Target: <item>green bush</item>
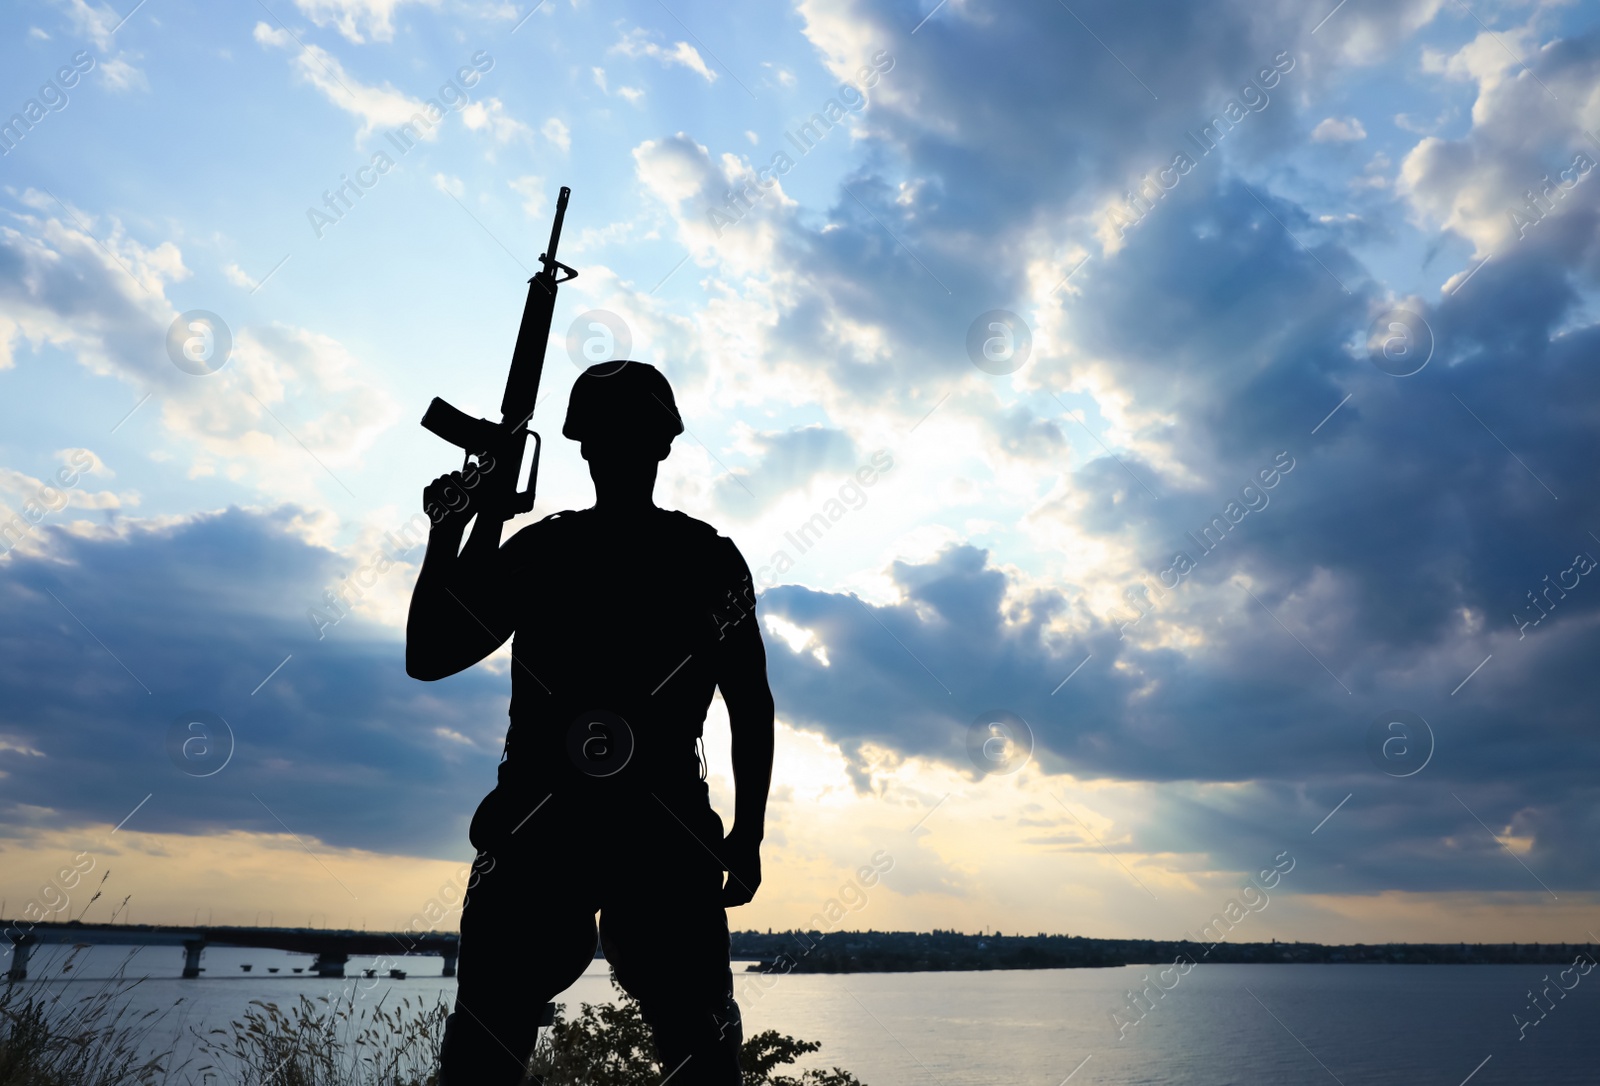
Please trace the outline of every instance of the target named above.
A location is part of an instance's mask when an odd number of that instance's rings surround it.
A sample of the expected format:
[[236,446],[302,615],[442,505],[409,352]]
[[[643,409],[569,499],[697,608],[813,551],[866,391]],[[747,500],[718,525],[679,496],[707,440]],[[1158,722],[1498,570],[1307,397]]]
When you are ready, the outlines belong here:
[[[650,1032],[639,1011],[637,1001],[620,989],[613,975],[611,983],[619,998],[615,1005],[582,1003],[577,1018],[566,1020],[559,1005],[554,1025],[542,1033],[530,1067],[543,1080],[544,1086],[657,1086],[671,1069],[658,1068]],[[739,1057],[745,1086],[864,1086],[854,1075],[839,1069],[804,1071],[798,1078],[773,1073],[775,1068],[792,1064],[802,1055],[818,1050],[821,1042],[799,1040],[768,1029],[744,1040]]]

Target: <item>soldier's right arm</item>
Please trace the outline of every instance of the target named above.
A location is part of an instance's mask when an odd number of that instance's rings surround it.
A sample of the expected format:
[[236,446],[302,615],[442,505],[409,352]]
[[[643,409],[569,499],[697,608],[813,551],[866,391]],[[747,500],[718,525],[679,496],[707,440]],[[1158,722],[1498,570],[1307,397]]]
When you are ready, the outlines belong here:
[[507,545],[487,562],[461,557],[462,536],[474,512],[461,471],[437,478],[423,490],[423,505],[432,523],[424,560],[413,591],[406,629],[406,670],[410,677],[430,681],[456,674],[490,655],[512,635],[515,623],[506,579]]

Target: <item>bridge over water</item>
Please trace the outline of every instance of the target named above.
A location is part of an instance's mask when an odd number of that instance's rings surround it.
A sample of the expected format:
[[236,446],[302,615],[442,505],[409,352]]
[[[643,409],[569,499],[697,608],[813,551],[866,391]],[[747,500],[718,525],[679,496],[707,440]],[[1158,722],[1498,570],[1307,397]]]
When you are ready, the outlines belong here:
[[199,978],[201,954],[208,945],[273,949],[315,955],[310,971],[320,977],[342,978],[351,956],[390,957],[438,955],[443,959],[443,976],[455,977],[459,942],[458,933],[422,932],[378,932],[297,928],[83,924],[76,921],[58,922],[0,921],[11,956],[7,977],[12,980],[26,979],[28,962],[35,948],[42,945],[182,946],[186,952],[182,977]]

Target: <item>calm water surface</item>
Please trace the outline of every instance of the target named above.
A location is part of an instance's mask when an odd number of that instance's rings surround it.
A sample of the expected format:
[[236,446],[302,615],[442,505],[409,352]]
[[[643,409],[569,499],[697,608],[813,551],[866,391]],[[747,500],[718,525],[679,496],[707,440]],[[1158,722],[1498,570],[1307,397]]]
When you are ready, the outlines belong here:
[[[762,977],[766,989],[746,988],[747,974],[736,973],[748,1033],[770,1028],[824,1044],[801,1066],[843,1066],[871,1086],[1083,1086],[1282,1084],[1448,1086],[1519,1083],[1546,1086],[1600,1082],[1594,1043],[1600,1023],[1600,970],[1581,980],[1564,998],[1551,988],[1556,1005],[1520,1042],[1512,1013],[1528,1018],[1529,988],[1542,989],[1549,966],[1202,965],[1187,975],[1120,1041],[1109,1017],[1149,968]],[[337,993],[341,984],[289,972],[311,958],[279,952],[213,947],[206,952],[207,975],[196,982],[179,979],[182,952],[172,947],[140,950],[127,966],[127,977],[150,976],[129,995],[135,1009],[170,1008],[161,1037],[171,1039],[181,1025],[203,1031],[239,1018],[253,998],[290,1006],[297,996]],[[454,982],[439,976],[439,958],[406,960],[407,981],[378,980],[362,1002],[453,999]],[[93,989],[129,956],[128,948],[96,947],[81,959],[64,989],[70,999]],[[609,1002],[613,996],[602,961],[560,998],[574,1014],[580,1002]],[[35,956],[34,975],[54,974],[52,947]]]

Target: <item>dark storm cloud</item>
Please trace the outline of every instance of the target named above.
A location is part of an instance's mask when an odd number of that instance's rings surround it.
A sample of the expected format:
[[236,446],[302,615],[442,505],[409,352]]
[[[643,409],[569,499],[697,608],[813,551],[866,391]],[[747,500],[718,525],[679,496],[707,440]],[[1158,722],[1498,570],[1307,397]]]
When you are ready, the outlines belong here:
[[[1553,252],[1532,245],[1489,267],[1460,294],[1422,311],[1437,341],[1434,361],[1415,377],[1393,378],[1372,366],[1364,351],[1369,314],[1387,305],[1374,297],[1349,302],[1331,281],[1287,236],[1252,200],[1234,193],[1219,195],[1209,212],[1223,228],[1202,238],[1174,219],[1126,251],[1086,288],[1082,333],[1110,360],[1138,402],[1173,412],[1177,420],[1168,439],[1203,485],[1180,492],[1172,480],[1158,480],[1165,510],[1146,514],[1166,529],[1140,522],[1137,545],[1146,562],[1159,562],[1213,515],[1279,449],[1294,456],[1298,467],[1195,573],[1200,583],[1216,583],[1243,569],[1283,595],[1320,574],[1336,579],[1339,610],[1322,616],[1320,626],[1345,630],[1329,647],[1338,658],[1373,668],[1388,651],[1417,652],[1465,638],[1459,612],[1475,611],[1501,630],[1540,577],[1595,542],[1585,532],[1599,521],[1584,466],[1596,456],[1597,382],[1587,362],[1600,337],[1592,327],[1558,333],[1577,298]],[[1247,257],[1226,271],[1232,288],[1211,308],[1193,305],[1232,249]],[[1147,309],[1151,277],[1159,276],[1164,309],[1184,312],[1181,332],[1164,315],[1133,320]],[[1342,269],[1350,258],[1329,242],[1317,250],[1323,262]],[[1111,534],[1122,527],[1106,517],[1085,525]],[[1349,394],[1351,400],[1314,435],[1310,431]]]
[[[817,234],[796,228],[785,241],[787,257],[801,268],[807,290],[781,318],[776,333],[797,359],[834,357],[833,379],[853,395],[931,403],[943,392],[938,380],[969,372],[960,347],[972,318],[994,307],[1023,308],[1031,260],[1066,260],[1070,247],[1098,229],[1106,206],[1187,152],[1202,160],[1178,187],[1178,194],[1216,186],[1226,174],[1223,159],[1255,160],[1290,146],[1299,123],[1297,101],[1330,69],[1347,39],[1396,44],[1437,5],[1425,0],[1369,12],[1347,11],[1313,38],[1315,20],[1301,4],[1091,5],[952,9],[933,18],[896,55],[869,114],[868,160],[844,185],[826,216],[835,228]],[[914,6],[875,0],[804,4],[810,33],[825,53],[901,34],[921,18]],[[818,315],[830,312],[882,331],[897,349],[887,357],[853,360]],[[1246,118],[1208,157],[1186,137],[1226,109],[1228,101],[1240,103]],[[1265,91],[1253,82],[1283,53],[1296,66]],[[1151,218],[1174,213],[1163,205]]]
[[[1584,672],[1600,644],[1600,594],[1542,644],[1511,639],[1457,697],[1450,693],[1477,661],[1418,650],[1373,668],[1350,695],[1243,592],[1205,594],[1190,605],[1207,618],[1207,642],[1184,652],[1138,645],[1075,611],[1063,592],[1007,593],[1007,578],[972,547],[953,547],[926,565],[895,564],[891,575],[907,598],[901,605],[873,606],[851,597],[787,586],[763,594],[766,610],[814,631],[827,647],[829,664],[774,642],[770,670],[785,719],[821,730],[851,752],[868,742],[972,771],[966,744],[978,716],[998,708],[1019,714],[1033,728],[1041,767],[1082,777],[1159,782],[1139,810],[1118,814],[1129,835],[1117,851],[1206,855],[1217,868],[1242,870],[1285,846],[1310,859],[1301,889],[1335,893],[1407,890],[1523,890],[1596,888],[1600,846],[1588,834],[1600,756],[1584,740],[1592,686]],[[1389,776],[1368,754],[1369,728],[1394,707],[1420,712],[1433,729],[1435,756],[1416,777]],[[1082,635],[1057,640],[1047,632],[1054,619],[1084,619]],[[1533,837],[1521,867],[1494,838]],[[1351,801],[1316,837],[1310,832],[1351,792]],[[1240,787],[1201,795],[1195,782],[1232,782]],[[1333,662],[1341,645],[1318,647]]]
[[[0,749],[0,770],[6,771],[3,818],[10,829],[118,822],[149,792],[155,795],[139,812],[138,829],[201,835],[234,830],[296,834],[335,845],[411,855],[455,856],[476,801],[490,788],[506,721],[506,679],[478,669],[434,687],[407,678],[397,635],[352,615],[318,638],[305,613],[349,568],[339,555],[304,542],[290,527],[299,510],[286,506],[266,515],[233,509],[162,527],[125,521],[121,535],[87,539],[47,527],[49,557],[11,556],[0,584],[5,635],[0,646],[0,688],[7,690],[0,732],[43,757]],[[230,725],[237,746],[230,762],[214,776],[193,777],[168,758],[168,729],[176,717],[195,709],[213,711]],[[293,658],[256,692],[251,692],[291,653]]]

